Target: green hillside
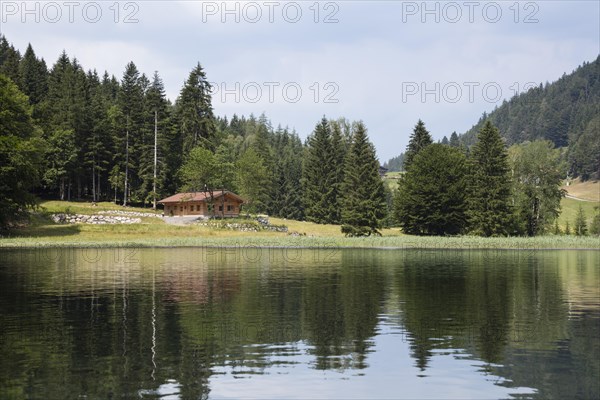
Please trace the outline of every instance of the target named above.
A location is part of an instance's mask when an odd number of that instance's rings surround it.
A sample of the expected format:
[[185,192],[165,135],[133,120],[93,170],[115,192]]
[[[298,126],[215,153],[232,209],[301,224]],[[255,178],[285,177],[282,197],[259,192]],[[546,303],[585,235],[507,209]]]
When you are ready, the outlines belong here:
[[484,113],[476,125],[460,136],[463,144],[472,145],[475,141],[476,136],[486,119],[490,119],[510,145],[538,139],[544,139],[552,141],[556,147],[568,147],[566,159],[570,174],[587,179],[598,174],[600,160],[600,56],[594,61],[585,63],[570,74],[565,74],[557,81],[536,87],[507,101],[488,114]]

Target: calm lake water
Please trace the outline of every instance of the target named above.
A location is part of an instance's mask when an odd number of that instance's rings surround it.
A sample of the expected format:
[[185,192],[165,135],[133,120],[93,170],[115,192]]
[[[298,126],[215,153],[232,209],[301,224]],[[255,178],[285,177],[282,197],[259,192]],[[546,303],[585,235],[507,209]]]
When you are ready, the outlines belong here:
[[69,249],[0,251],[0,398],[4,399],[211,398],[479,398],[600,398],[600,254],[596,251],[428,251],[255,249],[189,249]]

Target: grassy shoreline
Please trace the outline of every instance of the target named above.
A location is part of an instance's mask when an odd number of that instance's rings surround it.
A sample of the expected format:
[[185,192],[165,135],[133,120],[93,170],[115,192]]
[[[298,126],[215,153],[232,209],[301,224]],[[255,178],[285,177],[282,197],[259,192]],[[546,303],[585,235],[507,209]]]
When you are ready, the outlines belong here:
[[183,226],[166,224],[162,219],[142,217],[142,223],[105,225],[81,224],[54,224],[49,217],[50,213],[65,212],[91,214],[111,210],[142,212],[153,212],[147,209],[120,206],[109,203],[100,203],[94,206],[90,203],[49,201],[41,204],[41,212],[33,214],[29,225],[14,230],[7,236],[0,236],[0,249],[67,248],[134,248],[181,248],[186,247],[209,248],[285,248],[326,249],[330,248],[367,249],[433,249],[476,250],[522,250],[526,251],[546,249],[600,250],[600,238],[591,236],[583,237],[555,235],[536,237],[485,238],[474,236],[442,237],[424,237],[405,235],[398,229],[383,229],[381,237],[348,238],[342,235],[338,225],[321,225],[308,222],[269,218],[273,225],[285,225],[293,235],[273,231],[244,232],[204,226],[197,224]]
[[311,237],[269,236],[247,234],[224,237],[187,237],[153,238],[98,239],[70,240],[64,237],[53,238],[25,237],[0,239],[0,249],[69,248],[120,248],[124,247],[153,248],[177,248],[192,247],[215,248],[298,248],[313,249],[334,248],[396,250],[400,249],[497,250],[521,250],[525,251],[538,250],[600,250],[600,240],[596,237],[550,236],[527,238],[522,237],[500,238],[486,238],[465,236],[457,237],[432,237],[398,236],[358,238],[333,237],[329,236]]

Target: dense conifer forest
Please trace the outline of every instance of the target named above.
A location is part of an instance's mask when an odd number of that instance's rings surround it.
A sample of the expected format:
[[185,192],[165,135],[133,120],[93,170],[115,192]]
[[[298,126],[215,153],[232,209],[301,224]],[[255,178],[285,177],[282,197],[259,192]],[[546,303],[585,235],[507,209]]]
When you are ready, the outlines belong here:
[[342,225],[342,231],[351,236],[378,234],[381,226],[401,226],[406,233],[433,235],[472,233],[487,236],[510,235],[535,235],[549,231],[560,210],[561,178],[568,174],[588,179],[597,175],[600,153],[598,135],[600,87],[598,80],[598,61],[584,64],[572,74],[507,101],[462,136],[455,133],[435,144],[423,121],[418,121],[405,152],[383,165],[393,171],[405,171],[396,188],[386,189],[379,174],[379,163],[364,122],[315,116],[315,129],[303,142],[295,131],[284,126],[273,127],[266,115],[220,117],[213,113],[210,82],[200,62],[192,68],[174,103],[167,99],[159,72],[147,75],[130,62],[119,77],[82,66],[76,58],[63,51],[51,66],[38,57],[30,44],[22,55],[5,37],[0,37],[0,98],[2,102],[0,125],[0,223],[5,227],[18,217],[25,217],[39,199],[111,201],[117,204],[156,207],[157,200],[177,192],[222,189],[234,191],[246,199],[245,212],[262,213],[284,218]]

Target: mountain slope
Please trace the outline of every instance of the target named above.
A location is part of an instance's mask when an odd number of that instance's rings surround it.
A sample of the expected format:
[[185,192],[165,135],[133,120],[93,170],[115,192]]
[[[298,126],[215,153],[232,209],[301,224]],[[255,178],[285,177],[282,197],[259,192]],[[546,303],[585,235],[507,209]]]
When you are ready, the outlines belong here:
[[471,146],[475,141],[476,136],[486,119],[490,119],[494,125],[498,127],[508,145],[540,139],[550,140],[558,147],[568,147],[568,160],[571,174],[581,176],[585,179],[598,174],[600,158],[600,56],[594,62],[587,62],[568,75],[564,74],[561,78],[550,84],[541,85],[506,101],[489,114],[484,113],[476,125],[461,136],[461,142]]

